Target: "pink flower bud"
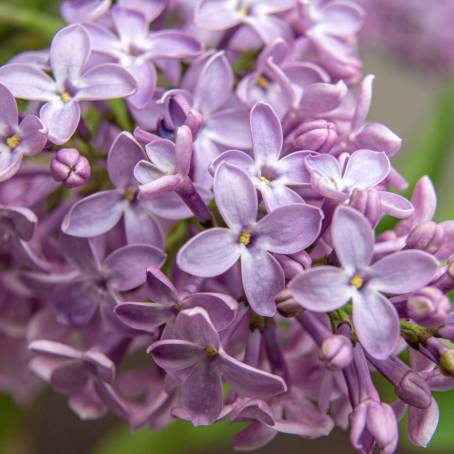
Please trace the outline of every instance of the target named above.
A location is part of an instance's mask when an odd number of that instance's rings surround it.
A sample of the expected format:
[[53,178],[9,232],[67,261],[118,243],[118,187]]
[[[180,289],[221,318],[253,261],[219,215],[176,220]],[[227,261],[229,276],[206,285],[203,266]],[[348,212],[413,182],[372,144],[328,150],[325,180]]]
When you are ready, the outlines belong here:
[[434,254],[438,251],[443,243],[444,235],[444,231],[442,226],[432,221],[416,226],[410,233],[407,240],[407,247],[413,249],[419,249]]
[[55,156],[51,162],[50,168],[52,177],[57,181],[61,182],[66,188],[74,188],[84,185],[90,176],[91,172],[90,164],[87,158],[81,155],[78,150],[71,148],[64,148],[59,150],[58,150]]
[[299,149],[316,151],[320,153],[329,153],[338,139],[338,132],[335,124],[324,120],[314,120],[302,124],[295,132],[295,146]]
[[451,309],[450,301],[446,295],[444,295],[442,291],[435,287],[426,287],[411,295],[407,302],[407,307],[408,315],[415,321],[421,325],[429,327],[440,325],[446,322]]
[[353,358],[353,351],[351,341],[346,336],[340,335],[332,335],[323,341],[320,351],[320,356],[322,360],[326,362],[327,367],[334,370],[344,368],[350,364]]

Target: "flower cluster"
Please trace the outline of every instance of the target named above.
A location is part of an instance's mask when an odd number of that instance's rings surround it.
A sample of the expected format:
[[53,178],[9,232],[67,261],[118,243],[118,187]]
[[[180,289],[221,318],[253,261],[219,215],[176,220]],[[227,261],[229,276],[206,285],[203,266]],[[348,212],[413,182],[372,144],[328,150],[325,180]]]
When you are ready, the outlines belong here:
[[[383,124],[366,121],[372,97],[373,76],[363,77],[356,41],[365,16],[361,8],[348,0],[184,0],[78,0],[62,2],[61,13],[69,25],[57,32],[47,50],[22,53],[0,68],[0,271],[1,336],[0,387],[25,402],[40,385],[28,369],[68,398],[69,407],[83,419],[95,419],[110,411],[127,421],[132,429],[148,426],[157,431],[177,418],[202,426],[224,419],[249,423],[232,440],[236,449],[251,450],[267,444],[278,432],[311,438],[329,435],[335,426],[350,430],[352,446],[361,453],[394,453],[398,442],[398,420],[408,411],[410,441],[426,447],[438,423],[438,409],[431,392],[454,388],[454,352],[444,340],[454,340],[454,319],[447,294],[454,289],[454,221],[435,223],[436,195],[428,177],[420,179],[410,201],[395,192],[406,189],[406,182],[389,161],[400,149],[401,139]],[[384,403],[372,379],[379,373],[395,387],[395,402]],[[25,101],[19,114],[15,97]]]

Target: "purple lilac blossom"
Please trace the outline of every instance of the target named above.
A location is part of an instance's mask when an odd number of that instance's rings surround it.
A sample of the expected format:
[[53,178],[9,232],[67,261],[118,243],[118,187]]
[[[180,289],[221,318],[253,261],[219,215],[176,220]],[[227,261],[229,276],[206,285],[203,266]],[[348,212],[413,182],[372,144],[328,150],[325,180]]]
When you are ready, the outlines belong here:
[[[262,0],[116,0],[74,0],[61,2],[61,15],[70,25],[57,32],[48,49],[22,52],[0,68],[0,215],[0,388],[25,404],[45,385],[66,397],[70,409],[82,419],[97,419],[111,412],[135,430],[145,426],[158,432],[178,418],[200,426],[223,420],[244,423],[232,440],[235,449],[252,450],[268,444],[279,432],[305,438],[327,437],[336,427],[349,432],[353,449],[362,454],[397,452],[399,419],[408,412],[408,438],[415,446],[428,446],[441,416],[432,394],[454,388],[454,320],[448,294],[454,289],[454,220],[435,221],[437,195],[427,175],[418,180],[410,200],[390,189],[404,190],[408,184],[391,164],[403,141],[384,124],[367,121],[373,93],[373,76],[363,77],[358,38],[365,14],[359,2],[347,0],[274,1]],[[373,383],[377,374],[389,383],[395,399],[387,404]],[[386,214],[398,222],[383,232],[379,223]],[[30,101],[16,105],[13,96]]]

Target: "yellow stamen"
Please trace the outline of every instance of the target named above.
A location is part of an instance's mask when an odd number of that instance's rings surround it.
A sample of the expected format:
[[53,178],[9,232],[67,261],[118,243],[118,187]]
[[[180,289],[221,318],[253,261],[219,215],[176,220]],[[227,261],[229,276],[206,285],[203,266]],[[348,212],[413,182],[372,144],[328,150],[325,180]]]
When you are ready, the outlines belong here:
[[251,237],[251,233],[247,232],[248,231],[244,231],[240,234],[239,241],[240,243],[246,246],[250,243]]
[[260,180],[267,184],[270,184],[271,182],[270,180],[263,176],[258,177],[260,178]]
[[269,83],[269,81],[265,76],[261,75],[256,78],[256,82],[258,86],[264,89],[265,89],[268,87]]
[[135,196],[135,190],[132,188],[127,188],[124,192],[124,197],[128,202],[132,202],[134,200]]
[[8,138],[7,137],[6,143],[11,150],[15,149],[21,142],[21,138],[16,134],[15,134]]
[[61,100],[66,103],[70,101],[71,101],[72,97],[68,92],[65,92],[60,95]]
[[248,14],[248,8],[246,6],[242,6],[239,10],[238,12],[241,17],[246,17]]
[[364,282],[363,278],[361,276],[357,275],[354,275],[350,282],[352,286],[358,289],[359,289],[363,286]]
[[207,356],[212,357],[216,356],[218,354],[216,350],[211,346],[208,346],[205,351],[207,355]]

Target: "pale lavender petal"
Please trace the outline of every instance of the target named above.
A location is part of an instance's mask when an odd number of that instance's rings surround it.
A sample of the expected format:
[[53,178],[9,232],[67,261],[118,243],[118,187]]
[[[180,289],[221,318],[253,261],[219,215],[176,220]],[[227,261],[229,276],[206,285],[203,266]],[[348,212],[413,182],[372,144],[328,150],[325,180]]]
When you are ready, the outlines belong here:
[[81,84],[76,96],[79,101],[90,101],[110,99],[121,98],[126,97],[134,93],[137,87],[137,83],[133,76],[119,65],[111,63],[107,63],[96,66],[81,76]]
[[[181,183],[181,175],[166,175],[155,180],[139,186],[139,200],[144,201],[149,201],[153,199],[170,191],[175,191]],[[150,166],[145,166],[140,163],[140,165],[135,172],[139,175],[140,178],[144,177],[144,169],[150,170]]]
[[220,30],[225,30],[233,27],[237,25],[241,22],[241,16],[235,7],[235,3],[230,1],[230,2],[221,3],[217,0],[202,0],[197,3],[195,14],[195,22],[197,26],[201,28],[215,31]]
[[215,327],[211,321],[207,312],[202,307],[194,307],[196,308],[187,309],[179,313],[175,321],[175,331],[180,338],[204,348],[211,347],[217,351],[220,346],[220,339]]
[[115,312],[119,319],[126,325],[136,330],[144,331],[152,334],[155,333],[158,327],[166,323],[173,318],[173,308],[156,303],[145,303],[127,302],[119,304],[115,308]]
[[55,98],[57,90],[57,86],[54,80],[49,77],[44,71],[29,65],[16,63],[18,64],[7,64],[0,68],[0,83],[7,87],[16,98],[39,101],[49,101]]
[[23,154],[15,152],[11,153],[10,154],[9,149],[4,151],[0,151],[0,182],[8,180],[14,176],[20,169],[23,158]]
[[145,149],[148,157],[151,162],[163,173],[169,174],[176,173],[176,165],[175,144],[169,140],[165,139],[156,139],[146,145]]
[[273,16],[261,15],[249,16],[245,18],[245,22],[253,29],[264,43],[270,43],[278,38],[284,38],[290,40],[291,38],[291,32],[287,23],[279,18]]
[[397,194],[385,191],[380,191],[380,199],[382,206],[384,212],[389,215],[398,218],[406,218],[410,216],[414,213],[414,208],[413,204],[404,197]]
[[[210,138],[217,143],[229,148],[250,149],[251,147],[251,141],[250,130],[248,126],[249,115],[247,109],[235,108],[236,109],[228,108],[217,112],[210,116],[210,118],[206,119],[206,125],[205,127]],[[224,134],[227,129],[230,134]]]
[[65,102],[59,99],[55,99],[54,101],[44,104],[40,110],[40,118],[47,127],[49,140],[58,145],[60,145],[68,141],[75,133],[80,121],[80,117],[81,113],[79,104],[74,99],[68,102]]
[[115,190],[105,191],[93,194],[79,201],[74,204],[65,218],[62,225],[62,230],[69,235],[81,237],[92,237],[100,235],[112,229],[120,220],[124,212],[125,204],[121,195]]
[[249,176],[241,169],[224,162],[216,171],[214,182],[214,189],[216,204],[224,220],[229,227],[237,230],[247,227],[256,220],[258,205],[256,190]]
[[410,441],[416,446],[427,447],[435,432],[439,421],[439,409],[435,399],[432,398],[431,406],[426,410],[422,410],[415,407],[409,406],[409,410],[408,422],[409,420],[408,434]]
[[61,250],[67,262],[80,271],[85,274],[94,276],[94,275],[98,274],[100,266],[98,258],[95,251],[93,242],[84,238],[80,238],[73,236],[62,234],[60,240]]
[[12,130],[17,127],[19,117],[16,102],[11,92],[4,86],[0,84],[0,99],[3,101],[0,105],[0,122],[1,126],[7,130]]
[[193,107],[201,112],[205,116],[209,116],[209,114],[218,110],[225,104],[231,95],[231,90],[233,86],[233,73],[229,63],[223,52],[219,52],[211,57],[204,67],[200,75],[196,86],[194,90],[194,98]]
[[50,48],[50,63],[54,77],[59,85],[65,90],[65,85],[78,82],[83,69],[87,62],[89,57],[91,48],[89,36],[83,27],[79,25],[70,25],[57,32],[52,41]]
[[359,340],[361,344],[369,354],[378,359],[386,359],[391,355],[397,346],[400,334],[400,323],[398,314],[394,306],[383,296],[378,292],[366,288],[366,289],[353,292],[353,322]]
[[111,10],[113,21],[121,41],[127,45],[135,45],[138,47],[144,47],[147,43],[147,35],[149,26],[144,15],[141,11],[137,11],[126,8],[122,8],[115,5]]
[[275,0],[253,0],[248,3],[252,6],[254,13],[267,15],[268,14],[274,14],[286,11],[296,6],[297,2],[296,0],[280,0],[277,4]]
[[157,365],[167,371],[177,371],[186,369],[194,365],[202,359],[205,354],[204,350],[190,342],[182,340],[165,340],[155,342],[148,348],[147,352],[151,354]]
[[254,160],[246,153],[242,151],[236,150],[229,150],[224,152],[215,159],[212,163],[210,168],[214,174],[217,169],[224,161],[241,168],[249,174],[254,170]]
[[163,11],[167,5],[167,0],[148,0],[145,2],[142,0],[118,0],[117,3],[121,8],[138,11],[145,15],[146,18],[149,23],[156,19]]
[[417,250],[408,250],[406,251],[400,251],[382,258],[371,266],[368,272],[370,281],[369,285],[378,291],[391,294],[399,294],[411,292],[421,288],[428,284],[434,276],[438,268],[438,261],[431,255],[425,252]]
[[188,378],[183,384],[181,390],[181,404],[188,413],[193,425],[195,426],[212,424],[218,417],[222,410],[223,404],[223,393],[221,377],[217,370],[213,368],[208,360],[206,360],[195,366]]
[[129,186],[133,187],[136,185],[134,181],[134,169],[138,162],[144,158],[144,153],[140,145],[130,133],[126,132],[122,132],[115,140],[110,149],[107,161],[107,168],[110,180],[117,188],[125,189]]
[[145,61],[134,61],[133,63],[125,67],[134,78],[137,84],[137,89],[135,93],[128,97],[128,103],[137,109],[142,109],[146,108],[152,98],[156,88],[157,80],[157,75],[155,67],[151,62]]
[[157,166],[148,161],[142,160],[135,165],[133,172],[135,178],[140,184],[144,185],[157,180],[165,176],[166,176]]
[[365,122],[369,112],[371,104],[372,94],[372,88],[375,77],[374,75],[369,75],[364,78],[361,84],[359,92],[357,96],[356,103],[356,107],[352,121],[352,130],[354,131],[360,128]]
[[85,365],[80,361],[70,361],[58,367],[52,372],[50,381],[51,385],[57,392],[69,395],[75,394],[83,389],[90,377],[89,371]]
[[320,232],[323,215],[320,209],[309,205],[301,204],[293,204],[278,208],[261,219],[257,225],[257,230],[259,235],[258,244],[262,247],[274,253],[285,254],[290,254],[295,253],[304,249],[311,245],[315,240]]
[[68,345],[59,342],[48,340],[35,340],[29,344],[29,349],[36,353],[40,355],[44,355],[61,359],[69,359],[73,360],[82,358],[82,353],[78,350]]
[[360,270],[368,266],[372,258],[374,242],[374,233],[367,219],[359,212],[349,207],[341,206],[335,212],[331,228],[331,233],[333,245],[339,260],[344,268],[354,271]]
[[61,15],[67,22],[74,23],[78,23],[78,22],[95,20],[108,11],[111,5],[111,0],[81,0],[77,1],[71,0],[66,0],[61,4],[60,11]]
[[255,420],[254,422],[233,436],[233,444],[234,448],[240,451],[252,451],[260,448],[266,445],[275,438],[278,433],[278,431]]
[[201,44],[197,39],[185,32],[173,30],[164,30],[158,32],[152,33],[148,41],[148,47],[146,55],[153,59],[164,58],[176,58],[180,59],[187,58],[193,58],[200,54],[202,50]]
[[0,206],[0,219],[5,220],[5,219],[12,223],[16,235],[21,239],[25,241],[29,241],[33,236],[36,227],[38,222],[38,218],[32,211],[27,208],[19,207],[9,207],[5,208]]
[[19,152],[28,155],[35,155],[42,151],[47,141],[47,129],[38,117],[34,115],[27,115],[21,122],[19,126],[19,134],[21,138],[21,142],[15,150]]
[[166,256],[163,251],[153,246],[141,244],[135,244],[122,247],[116,250],[105,259],[103,266],[110,288],[120,292],[133,289],[143,284],[146,279],[146,271],[149,266],[160,267],[164,263]]
[[343,193],[342,178],[340,165],[337,159],[333,156],[324,154],[313,156],[307,156],[305,163],[306,167],[310,175],[312,186],[319,192],[326,197],[341,201],[345,200],[348,196]]
[[287,391],[287,387],[284,380],[280,377],[252,367],[237,360],[221,351],[217,359],[219,369],[225,381],[232,385],[233,389],[241,395],[251,398],[269,398]]
[[162,249],[164,245],[164,233],[159,222],[150,211],[146,210],[142,203],[137,203],[128,206],[124,213],[124,224],[126,237],[128,244],[133,244],[137,243],[148,244]]
[[343,81],[340,81],[336,84],[320,83],[312,84],[305,89],[300,105],[301,111],[306,114],[317,115],[332,111],[337,108],[345,97],[348,91],[347,87]]
[[278,208],[290,205],[300,204],[305,203],[301,196],[290,188],[282,184],[275,183],[270,185],[268,184],[261,184],[259,187],[260,192],[261,192],[266,209],[269,213]]
[[276,306],[275,299],[278,293],[284,288],[285,280],[283,271],[278,261],[266,251],[254,249],[246,249],[241,256],[241,271],[244,289],[248,301],[252,309],[261,316],[273,317],[276,312]]
[[352,154],[347,163],[343,178],[344,184],[351,188],[364,189],[375,186],[385,179],[389,173],[391,168],[391,165],[388,158],[384,152],[377,152],[369,150],[357,150]]
[[278,161],[277,168],[280,174],[280,178],[288,185],[298,185],[310,183],[310,174],[306,167],[306,159],[314,153],[307,151],[298,151],[285,156]]
[[364,12],[362,8],[350,2],[335,2],[329,4],[323,8],[323,21],[320,26],[327,29],[336,36],[348,39],[350,37],[358,33],[363,24]]
[[283,139],[283,134],[281,124],[279,119],[271,107],[267,104],[260,102],[255,105],[251,112],[250,120],[253,149],[256,160],[260,163],[273,163],[278,159],[282,149]]
[[340,268],[328,266],[324,266],[308,270],[297,276],[289,283],[288,287],[296,300],[305,308],[317,312],[326,312],[335,310],[347,303],[354,293],[349,281],[351,277]]

